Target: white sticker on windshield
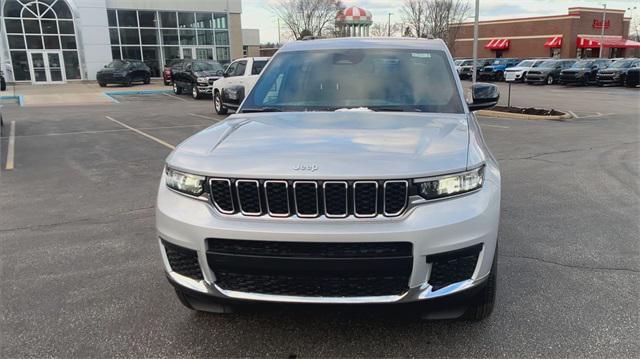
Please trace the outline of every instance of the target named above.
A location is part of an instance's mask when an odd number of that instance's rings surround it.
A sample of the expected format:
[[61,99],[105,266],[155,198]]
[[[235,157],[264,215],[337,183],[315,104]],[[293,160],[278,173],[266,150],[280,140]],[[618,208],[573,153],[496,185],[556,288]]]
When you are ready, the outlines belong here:
[[412,53],[412,57],[423,58],[431,58],[431,54],[429,53]]

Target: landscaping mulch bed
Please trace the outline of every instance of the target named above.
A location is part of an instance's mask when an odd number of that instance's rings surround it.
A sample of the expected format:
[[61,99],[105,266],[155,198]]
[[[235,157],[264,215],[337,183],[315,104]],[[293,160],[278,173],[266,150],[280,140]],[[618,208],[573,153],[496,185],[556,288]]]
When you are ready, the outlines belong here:
[[543,116],[560,116],[566,114],[564,113],[553,109],[547,110],[548,109],[526,108],[513,107],[499,106],[494,107],[489,110],[495,111],[521,114]]

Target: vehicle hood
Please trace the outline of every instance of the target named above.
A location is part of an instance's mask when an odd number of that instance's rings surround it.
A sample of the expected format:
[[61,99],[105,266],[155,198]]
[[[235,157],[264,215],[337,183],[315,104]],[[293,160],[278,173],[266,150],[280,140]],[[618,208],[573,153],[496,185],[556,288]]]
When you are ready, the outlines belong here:
[[614,69],[607,69],[599,70],[599,73],[609,74],[614,73],[621,73],[625,72],[629,70],[629,68],[618,68]]
[[567,69],[562,71],[562,72],[569,73],[576,73],[589,72],[592,70],[589,68],[570,68],[572,69]]
[[512,72],[526,71],[532,68],[530,67],[511,67],[507,69],[509,70],[507,71]]
[[537,67],[539,68],[535,68],[529,71],[529,73],[549,73],[554,71],[555,69],[556,68],[544,67]]
[[304,179],[349,179],[414,178],[458,171],[466,169],[469,138],[466,114],[389,113],[356,111],[338,112],[302,112],[239,114],[231,116],[226,120],[196,134],[182,143],[166,160],[170,167],[202,175],[241,178]]
[[200,71],[195,73],[195,75],[199,77],[210,77],[219,78],[223,76],[216,71]]

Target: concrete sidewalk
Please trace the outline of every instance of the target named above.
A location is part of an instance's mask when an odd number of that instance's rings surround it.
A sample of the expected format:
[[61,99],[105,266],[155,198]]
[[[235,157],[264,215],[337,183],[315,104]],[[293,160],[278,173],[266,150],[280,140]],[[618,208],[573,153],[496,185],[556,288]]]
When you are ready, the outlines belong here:
[[138,84],[128,87],[117,85],[110,85],[104,88],[100,87],[96,82],[70,82],[65,84],[43,85],[21,84],[7,86],[7,90],[0,93],[0,96],[14,96],[17,98],[22,98],[22,105],[26,107],[47,106],[84,105],[110,104],[115,103],[110,97],[105,95],[105,92],[142,91],[170,91],[171,87],[163,85],[162,80],[156,80],[147,85]]

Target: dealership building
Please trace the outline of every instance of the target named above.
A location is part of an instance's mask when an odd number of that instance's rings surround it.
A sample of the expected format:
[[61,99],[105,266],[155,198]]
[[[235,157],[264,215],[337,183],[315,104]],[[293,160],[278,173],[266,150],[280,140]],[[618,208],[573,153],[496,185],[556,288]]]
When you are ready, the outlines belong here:
[[[576,58],[599,57],[602,27],[605,31],[603,43],[603,56],[609,58],[631,56],[631,49],[640,48],[640,43],[628,39],[630,22],[631,18],[625,16],[625,10],[607,9],[603,24],[603,8],[592,8],[577,7],[569,8],[567,14],[549,16],[483,21],[479,22],[478,56],[482,58],[507,57],[520,58],[547,57]],[[451,50],[455,57],[472,57],[473,39],[473,22],[452,25],[455,36]]]
[[59,83],[82,80],[94,80],[97,71],[114,59],[141,59],[151,68],[153,76],[161,76],[162,67],[171,60],[179,58],[212,59],[224,64],[243,55],[243,40],[241,26],[241,0],[29,0],[0,0],[1,17],[0,56],[0,67],[8,81],[39,83]]

